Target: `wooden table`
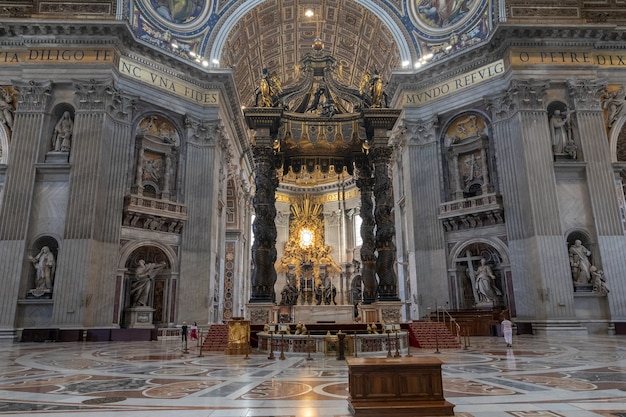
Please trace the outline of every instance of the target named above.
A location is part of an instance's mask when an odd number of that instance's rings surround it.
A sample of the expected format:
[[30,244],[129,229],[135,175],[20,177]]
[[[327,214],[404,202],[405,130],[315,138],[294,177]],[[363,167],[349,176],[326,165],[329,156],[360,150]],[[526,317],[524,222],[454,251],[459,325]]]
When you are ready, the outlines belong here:
[[349,408],[352,414],[357,417],[367,416],[372,417],[379,417],[383,415],[404,416],[454,416],[453,405],[444,399],[443,394],[441,367],[442,362],[438,359],[433,357],[407,357],[403,358],[351,358],[347,359],[349,371]]

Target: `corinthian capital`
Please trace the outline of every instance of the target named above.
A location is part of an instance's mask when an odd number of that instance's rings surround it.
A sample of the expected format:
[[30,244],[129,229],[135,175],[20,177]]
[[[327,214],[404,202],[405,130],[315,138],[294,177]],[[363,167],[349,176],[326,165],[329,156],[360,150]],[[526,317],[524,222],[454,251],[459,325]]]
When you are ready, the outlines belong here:
[[74,80],[75,93],[78,98],[78,110],[106,110],[111,101],[114,90],[112,79],[100,80],[91,79],[86,81],[82,80]]
[[543,110],[545,106],[544,102],[545,100],[546,92],[549,87],[549,81],[523,80],[513,80],[510,90],[516,100],[520,110]]
[[187,115],[185,119],[186,136],[188,142],[200,146],[216,146],[220,141],[223,134],[223,129],[218,120],[203,120],[197,119],[189,115]]
[[437,138],[437,129],[439,126],[438,116],[434,115],[430,119],[410,120],[404,119],[402,122],[405,127],[405,134],[409,143],[417,145],[424,145],[436,142]]
[[568,89],[576,110],[601,110],[601,94],[606,88],[607,84],[605,80],[570,80],[568,83]]
[[514,97],[515,92],[512,88],[506,91],[489,97],[484,100],[487,108],[491,113],[492,118],[494,122],[497,122],[509,119],[517,110],[518,106]]
[[121,121],[130,123],[132,119],[135,110],[138,97],[129,95],[116,88],[111,88],[111,101],[109,107],[109,111],[113,118]]
[[18,102],[17,111],[22,112],[33,112],[44,111],[45,109],[52,90],[51,81],[45,81],[41,82],[31,81],[27,83],[16,81],[12,82],[18,93]]

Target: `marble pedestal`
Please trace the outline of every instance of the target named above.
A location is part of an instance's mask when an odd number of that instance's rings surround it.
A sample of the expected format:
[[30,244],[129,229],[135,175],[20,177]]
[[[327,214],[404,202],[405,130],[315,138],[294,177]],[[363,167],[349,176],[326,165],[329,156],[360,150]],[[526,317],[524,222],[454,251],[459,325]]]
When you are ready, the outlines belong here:
[[125,310],[125,328],[154,328],[153,321],[153,314],[155,309],[145,306],[141,306],[137,307],[130,307]]
[[326,322],[345,323],[350,323],[354,322],[354,309],[352,305],[295,305],[293,308],[295,322],[308,323]]

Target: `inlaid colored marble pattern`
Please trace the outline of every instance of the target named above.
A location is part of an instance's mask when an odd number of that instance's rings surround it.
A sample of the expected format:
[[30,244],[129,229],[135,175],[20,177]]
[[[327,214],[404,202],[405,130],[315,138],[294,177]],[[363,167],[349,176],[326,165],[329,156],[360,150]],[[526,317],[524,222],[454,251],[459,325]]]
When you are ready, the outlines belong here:
[[[148,417],[174,416],[193,417],[283,417],[350,416],[348,405],[348,373],[345,361],[317,353],[307,360],[307,354],[288,354],[284,360],[267,358],[267,353],[252,352],[248,357],[231,355],[200,353],[195,345],[185,355],[177,341],[65,343],[0,343],[0,415],[16,415],[66,417],[68,413],[100,417]],[[543,337],[526,335],[515,337],[513,348],[506,348],[502,339],[495,337],[472,338],[469,348],[437,351],[410,349],[411,356],[435,356],[443,361],[444,397],[455,405],[455,416],[472,417],[516,416],[521,417],[561,416],[566,417],[626,417],[626,346],[624,336],[590,336],[586,338],[560,337],[554,340]]]

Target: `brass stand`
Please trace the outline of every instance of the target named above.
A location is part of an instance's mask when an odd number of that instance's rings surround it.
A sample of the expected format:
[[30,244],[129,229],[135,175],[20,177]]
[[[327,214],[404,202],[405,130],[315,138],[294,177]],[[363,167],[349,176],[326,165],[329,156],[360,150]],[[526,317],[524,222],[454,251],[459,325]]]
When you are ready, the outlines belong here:
[[310,343],[311,341],[310,337],[310,333],[308,334],[307,335],[307,356],[306,360],[309,361],[313,359],[311,356],[311,352],[312,348]]
[[279,358],[280,360],[284,360],[286,359],[284,353],[284,334],[281,334],[280,350],[280,354]]
[[203,341],[201,341],[202,339],[202,330],[200,329],[198,329],[198,340],[199,352],[198,357],[202,357],[202,353]]
[[399,337],[397,332],[396,331],[395,344],[395,353],[394,357],[398,358],[401,357],[399,350]]
[[270,353],[268,357],[268,360],[274,360],[275,358],[273,350],[273,333],[270,333],[270,342],[269,347]]
[[412,357],[411,353],[410,352],[410,340],[408,332],[408,330],[406,334],[406,339],[407,353],[406,357]]
[[250,347],[250,346],[249,343],[246,347],[246,351],[244,359],[248,360],[252,358],[249,357]]

